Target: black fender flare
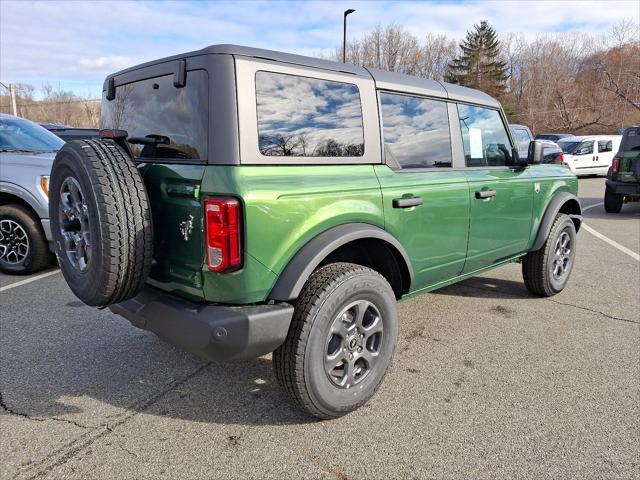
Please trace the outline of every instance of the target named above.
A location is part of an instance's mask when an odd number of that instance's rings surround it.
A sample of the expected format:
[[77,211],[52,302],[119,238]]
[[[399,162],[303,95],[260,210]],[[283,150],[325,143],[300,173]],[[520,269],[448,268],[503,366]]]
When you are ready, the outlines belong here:
[[269,300],[288,301],[296,299],[309,277],[321,262],[330,254],[340,247],[355,240],[371,238],[386,241],[391,245],[401,254],[409,273],[410,283],[413,283],[414,274],[408,254],[398,240],[388,232],[374,225],[362,223],[350,223],[336,226],[317,235],[298,251],[289,262],[276,282],[268,296]]
[[576,226],[577,232],[582,222],[582,211],[579,199],[574,195],[564,191],[556,194],[549,203],[541,220],[535,240],[529,251],[538,251],[543,245],[547,238],[553,223],[557,215],[565,204],[572,203],[572,210],[577,213],[569,214]]

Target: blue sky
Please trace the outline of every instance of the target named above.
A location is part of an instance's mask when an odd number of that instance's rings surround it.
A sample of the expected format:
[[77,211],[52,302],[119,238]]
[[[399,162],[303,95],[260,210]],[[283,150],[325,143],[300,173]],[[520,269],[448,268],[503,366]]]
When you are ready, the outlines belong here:
[[429,32],[444,33],[459,39],[473,24],[488,19],[499,33],[517,32],[532,36],[540,32],[573,32],[602,33],[625,17],[640,22],[639,0],[601,1],[482,1],[395,2],[387,1],[309,1],[287,2],[276,1],[204,2],[170,1],[153,2],[105,1],[37,1],[0,0],[0,81],[7,83],[30,83],[38,87],[45,81],[83,95],[99,96],[103,78],[109,73],[151,59],[197,49],[216,43],[234,43],[310,55],[327,53],[341,44],[343,10],[354,7],[357,12],[349,17],[349,37],[357,37],[372,30],[377,23],[400,23],[419,37]]

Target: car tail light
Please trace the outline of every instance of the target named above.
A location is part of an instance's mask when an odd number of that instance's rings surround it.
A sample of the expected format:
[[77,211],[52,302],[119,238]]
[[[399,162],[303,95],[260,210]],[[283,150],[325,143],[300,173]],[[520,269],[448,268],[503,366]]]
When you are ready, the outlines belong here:
[[207,248],[207,258],[208,268],[213,271],[220,272],[236,270],[242,266],[241,233],[241,224],[240,203],[238,199],[231,197],[212,197],[204,201]]
[[620,158],[618,157],[614,157],[612,163],[612,172],[615,173],[619,173],[620,165]]
[[102,138],[106,138],[115,139],[124,138],[126,139],[128,135],[127,131],[123,130],[113,129],[103,129],[99,130],[99,137]]
[[559,156],[560,164],[563,165],[565,164],[564,157],[564,155],[562,151]]

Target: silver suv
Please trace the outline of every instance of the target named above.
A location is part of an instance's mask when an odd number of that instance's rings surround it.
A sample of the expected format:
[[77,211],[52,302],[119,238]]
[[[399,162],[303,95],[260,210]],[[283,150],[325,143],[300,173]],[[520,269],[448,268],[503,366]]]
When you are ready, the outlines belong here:
[[53,258],[49,248],[50,234],[48,208],[48,185],[51,168],[56,152],[64,145],[64,141],[41,126],[28,120],[5,114],[0,114],[0,270],[5,273],[23,274],[32,273],[48,266]]

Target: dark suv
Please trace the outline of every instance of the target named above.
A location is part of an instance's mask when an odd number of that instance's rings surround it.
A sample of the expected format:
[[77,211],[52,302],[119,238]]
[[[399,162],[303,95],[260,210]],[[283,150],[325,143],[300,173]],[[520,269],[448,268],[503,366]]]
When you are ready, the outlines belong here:
[[520,158],[499,102],[481,92],[440,82],[295,55],[228,45],[221,45],[151,62],[109,76],[104,83],[101,140],[69,141],[56,158],[52,174],[50,210],[57,253],[65,279],[76,295],[88,305],[107,306],[133,323],[189,351],[214,360],[239,360],[272,353],[276,378],[293,400],[318,418],[333,418],[354,410],[371,398],[381,383],[394,354],[399,326],[396,301],[428,292],[510,262],[521,262],[525,283],[532,293],[548,297],[564,289],[575,260],[576,236],[581,220],[576,178],[564,166],[542,163],[542,144],[532,142],[530,159]]

